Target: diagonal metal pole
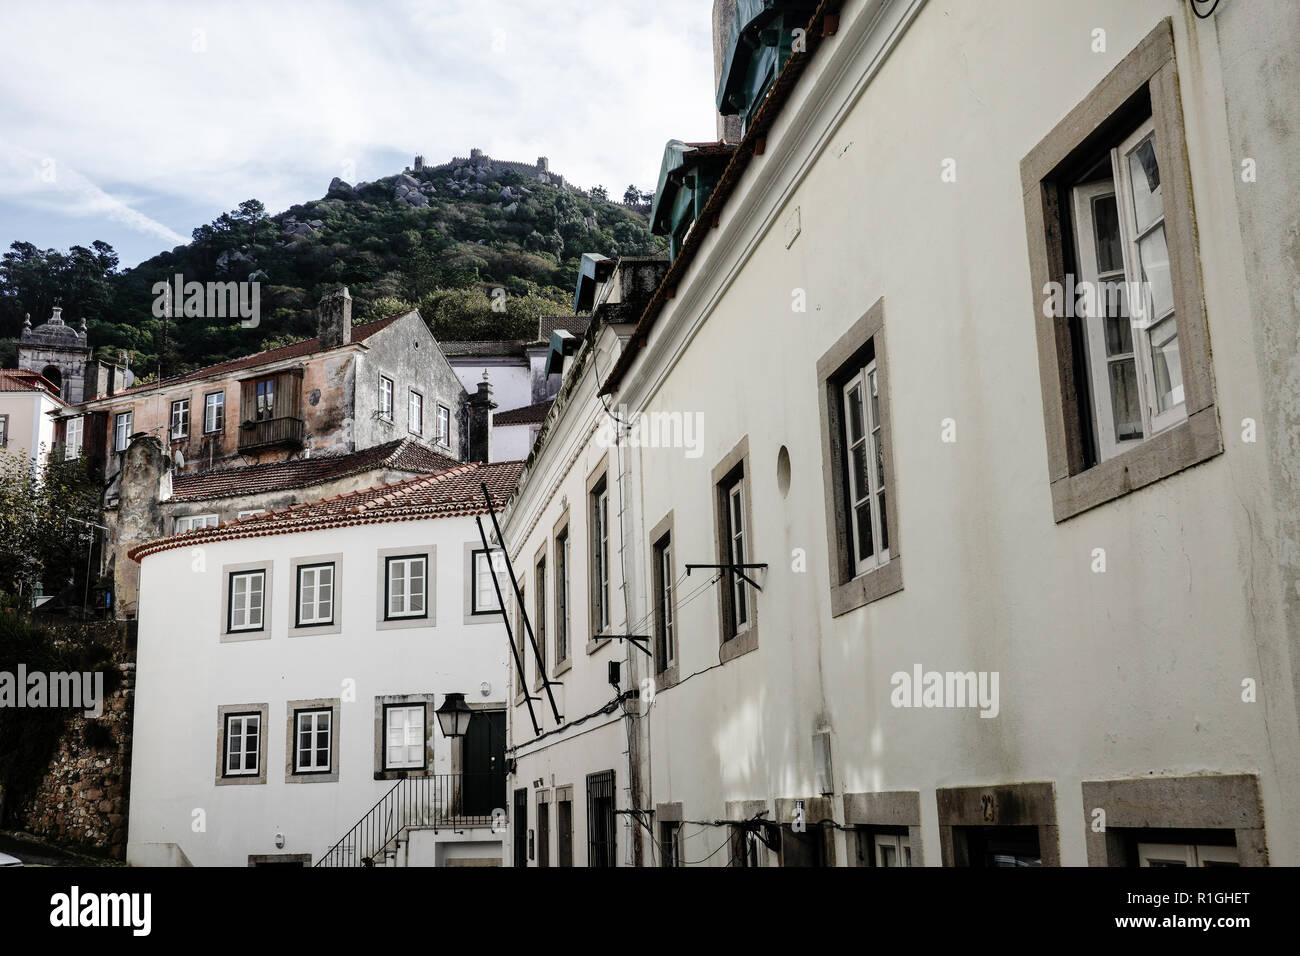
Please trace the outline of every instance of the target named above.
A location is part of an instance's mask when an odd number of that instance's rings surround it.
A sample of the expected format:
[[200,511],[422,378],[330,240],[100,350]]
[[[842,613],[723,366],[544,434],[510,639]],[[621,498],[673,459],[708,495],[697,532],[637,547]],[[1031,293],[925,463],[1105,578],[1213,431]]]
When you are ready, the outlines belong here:
[[[484,480],[480,485],[486,501],[497,539],[502,544],[501,551],[520,611],[520,617],[523,623],[523,629],[529,639],[542,680],[556,723],[560,724],[562,720],[551,687],[554,682],[550,680],[543,657],[538,647],[513,568],[496,515],[494,505],[487,484]],[[544,588],[544,581],[539,585]]]
[[500,587],[492,560],[492,549],[489,545],[480,516],[476,516],[476,522],[488,561],[489,568],[504,624],[507,631],[508,641],[519,674],[520,684],[524,694],[535,736],[540,735],[541,729],[538,723],[532,703],[533,699],[528,693],[525,669],[513,636]]

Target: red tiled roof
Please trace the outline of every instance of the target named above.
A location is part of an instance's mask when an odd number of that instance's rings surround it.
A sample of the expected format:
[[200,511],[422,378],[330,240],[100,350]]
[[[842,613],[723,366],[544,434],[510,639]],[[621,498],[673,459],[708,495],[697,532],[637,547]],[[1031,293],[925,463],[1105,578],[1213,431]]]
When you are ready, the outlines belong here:
[[217,541],[321,530],[354,525],[474,515],[488,512],[479,484],[486,483],[496,504],[503,502],[513,490],[523,466],[523,462],[485,463],[465,463],[439,473],[260,514],[145,543],[129,552],[129,557],[137,562],[153,553]]
[[449,358],[474,356],[478,357],[523,356],[527,342],[523,340],[482,340],[478,341],[448,341],[439,343],[444,355]]
[[347,454],[327,455],[241,467],[174,475],[171,501],[194,501],[306,487],[365,471],[383,469],[422,473],[436,473],[458,466],[461,462],[431,450],[413,439],[400,439]]
[[39,373],[29,370],[0,369],[0,391],[8,392],[21,391],[45,392],[56,398],[59,398],[59,387]]
[[493,425],[509,425],[534,424],[543,422],[553,403],[553,399],[495,414],[493,418]]
[[[259,367],[294,358],[304,357],[321,351],[319,336],[313,338],[204,367],[193,371],[161,380],[137,385],[104,397],[114,399],[152,389],[168,387],[194,379]],[[385,328],[396,320],[410,314],[409,310],[388,317],[351,327],[350,344],[359,343]]]

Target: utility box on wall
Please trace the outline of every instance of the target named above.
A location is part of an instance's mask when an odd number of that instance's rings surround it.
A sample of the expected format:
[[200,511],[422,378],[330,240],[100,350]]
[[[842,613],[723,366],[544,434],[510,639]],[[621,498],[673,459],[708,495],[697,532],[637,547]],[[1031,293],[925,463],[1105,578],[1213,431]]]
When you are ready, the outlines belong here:
[[834,791],[834,783],[832,770],[831,737],[829,732],[820,732],[812,734],[813,763],[816,789],[822,795],[831,795]]

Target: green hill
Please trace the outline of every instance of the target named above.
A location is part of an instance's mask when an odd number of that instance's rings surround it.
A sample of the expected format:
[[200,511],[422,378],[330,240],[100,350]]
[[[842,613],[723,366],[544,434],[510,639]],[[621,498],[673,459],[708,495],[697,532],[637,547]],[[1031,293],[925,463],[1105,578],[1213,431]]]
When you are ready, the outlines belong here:
[[[12,348],[26,312],[38,325],[61,300],[66,322],[88,317],[89,341],[106,357],[129,351],[137,375],[172,374],[316,334],[313,309],[323,292],[346,283],[354,299],[355,322],[418,306],[438,339],[525,338],[534,334],[536,317],[570,310],[578,260],[587,251],[611,256],[663,253],[663,239],[649,234],[644,208],[606,201],[602,191],[581,192],[540,166],[495,161],[476,153],[437,167],[424,167],[356,186],[335,179],[324,197],[269,216],[255,199],[193,231],[193,241],[121,271],[111,246],[101,242],[60,252],[16,241],[0,262],[0,337],[10,340],[0,364],[13,366]],[[154,284],[180,273],[188,281],[260,281],[261,322],[257,328],[243,329],[235,318],[174,318],[167,322],[154,316]]]

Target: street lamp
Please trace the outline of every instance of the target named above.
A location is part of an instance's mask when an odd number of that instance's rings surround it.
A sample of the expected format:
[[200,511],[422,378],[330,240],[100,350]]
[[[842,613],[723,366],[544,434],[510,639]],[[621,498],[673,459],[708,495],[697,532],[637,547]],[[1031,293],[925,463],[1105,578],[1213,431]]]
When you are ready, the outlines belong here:
[[473,713],[465,701],[463,693],[447,693],[440,707],[436,709],[435,714],[445,737],[450,738],[464,737]]

